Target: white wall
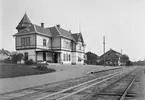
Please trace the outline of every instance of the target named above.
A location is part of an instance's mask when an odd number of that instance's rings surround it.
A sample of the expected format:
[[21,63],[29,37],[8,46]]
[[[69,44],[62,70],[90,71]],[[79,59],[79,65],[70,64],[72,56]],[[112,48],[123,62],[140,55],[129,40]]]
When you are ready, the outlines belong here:
[[[72,60],[72,53],[67,51],[61,51],[61,59],[64,65],[65,64],[71,64]],[[66,54],[70,55],[70,61],[66,61],[66,59],[64,62],[64,53],[66,56]]]
[[[51,38],[49,37],[47,37],[40,35],[37,34],[36,38],[37,36],[37,48],[39,48],[50,49],[51,47]],[[46,39],[46,46],[43,46],[43,39]]]
[[43,61],[43,52],[37,52],[37,61]]
[[72,52],[72,58],[71,56],[72,60],[72,64],[76,64],[77,60],[76,56],[76,52]]
[[17,50],[17,53],[21,53],[25,54],[23,53],[28,52],[28,59],[33,59],[31,60],[36,61],[36,56],[35,49],[30,49],[32,50]]
[[[39,61],[43,61],[43,52],[37,52],[37,60]],[[45,52],[46,54],[46,61],[49,61],[47,60],[52,61],[52,53],[50,52]]]
[[[74,52],[72,52],[72,63],[75,64],[84,64],[84,57],[84,53]],[[78,62],[78,57],[82,58],[83,60],[79,61]]]
[[70,50],[72,50],[72,45],[71,40],[66,39],[62,38],[61,39],[61,49],[68,50],[72,51]]
[[47,52],[46,55],[46,60],[48,61],[52,61],[52,52]]
[[[76,45],[76,51],[85,52],[85,46],[83,46],[81,42],[77,42],[79,43]],[[81,48],[80,49],[80,47],[81,47]]]

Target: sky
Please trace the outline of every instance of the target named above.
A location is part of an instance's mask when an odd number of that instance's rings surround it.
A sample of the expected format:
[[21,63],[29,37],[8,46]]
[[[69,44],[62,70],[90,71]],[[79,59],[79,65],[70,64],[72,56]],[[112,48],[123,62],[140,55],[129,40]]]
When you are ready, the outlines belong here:
[[0,13],[0,49],[2,48],[6,49],[10,51],[15,51],[15,40],[13,36],[17,32],[16,27],[26,12],[29,18],[33,24],[40,25],[41,21],[45,23],[45,27],[50,27],[55,25],[60,24],[63,29],[70,30],[75,33],[81,31],[86,45],[86,52],[90,51],[97,54],[99,57],[103,52],[103,36],[107,37],[106,38],[106,52],[111,48],[116,51],[121,52],[122,48],[122,53],[128,55],[132,61],[143,60],[145,59],[145,44],[144,46],[145,40],[145,0],[0,0],[0,8],[1,6]]

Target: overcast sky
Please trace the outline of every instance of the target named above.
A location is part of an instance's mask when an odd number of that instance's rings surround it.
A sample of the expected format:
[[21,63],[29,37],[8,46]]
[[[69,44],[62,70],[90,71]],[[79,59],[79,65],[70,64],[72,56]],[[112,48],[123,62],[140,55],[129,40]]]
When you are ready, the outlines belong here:
[[[134,61],[137,60],[143,60],[145,57],[145,44],[144,46],[145,40],[145,0],[2,0],[0,8],[2,7],[0,15],[0,29],[0,47],[11,51],[15,51],[15,43],[14,39],[12,35],[13,35],[17,32],[16,27],[26,11],[26,12],[32,23],[40,25],[41,21],[45,23],[45,27],[48,27],[60,24],[63,29],[70,30],[73,32],[78,32],[81,30],[84,40],[86,44],[86,51],[91,51],[95,53],[100,56],[103,52],[103,36],[106,36],[106,51],[111,48],[121,53],[121,50],[130,57],[130,59]],[[79,28],[80,25],[80,30]]]

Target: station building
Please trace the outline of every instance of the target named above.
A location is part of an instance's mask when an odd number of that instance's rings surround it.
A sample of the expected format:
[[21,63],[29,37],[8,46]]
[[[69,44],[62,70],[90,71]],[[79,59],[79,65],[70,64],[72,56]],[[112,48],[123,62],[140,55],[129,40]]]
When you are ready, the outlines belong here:
[[54,26],[50,27],[45,27],[43,22],[40,26],[32,23],[28,17],[26,13],[25,13],[23,17],[16,28],[19,31],[14,35],[13,35],[15,38],[15,47],[17,52],[20,53],[26,54],[28,55],[28,59],[32,59],[34,61],[46,61],[54,63],[73,64],[84,64],[85,56],[85,45],[82,33],[73,33],[70,31],[64,29],[59,25]]

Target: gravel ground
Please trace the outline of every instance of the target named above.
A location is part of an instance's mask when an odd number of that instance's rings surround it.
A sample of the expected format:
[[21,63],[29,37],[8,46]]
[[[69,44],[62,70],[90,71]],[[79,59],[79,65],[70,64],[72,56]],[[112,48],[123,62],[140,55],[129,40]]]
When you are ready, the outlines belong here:
[[[54,66],[49,66],[47,67],[53,68],[57,71],[56,72],[47,74],[39,75],[35,75],[20,77],[12,78],[0,79],[0,94],[3,93],[7,92],[14,91],[26,88],[37,86],[45,84],[52,83],[65,80],[69,79],[74,78],[80,77],[87,73],[87,72],[95,69],[97,71],[102,70],[105,68],[102,66],[80,65],[63,65],[65,66],[60,65],[56,66],[52,65]],[[106,69],[113,68],[111,67],[106,67]]]
[[[92,74],[86,75],[84,76],[79,78],[71,79],[64,81],[58,82],[51,84],[47,84],[40,86],[39,86],[32,88],[23,90],[16,92],[12,93],[14,92],[8,94],[0,95],[3,96],[9,97],[9,99],[11,99],[17,97],[22,96],[28,93],[29,95],[29,93],[33,92],[31,93],[39,92],[37,91],[42,92],[38,95],[34,95],[33,97],[38,97],[44,94],[46,94],[46,93],[42,91],[47,91],[47,93],[50,93],[59,91],[63,89],[65,89],[72,86],[79,84],[83,82],[85,82],[98,77],[106,75],[110,73],[114,72],[114,70],[109,70],[111,71],[108,71],[104,73],[105,72]],[[119,70],[121,69],[118,69],[115,71]],[[33,98],[29,99],[31,100]],[[25,93],[26,91],[27,93]]]

